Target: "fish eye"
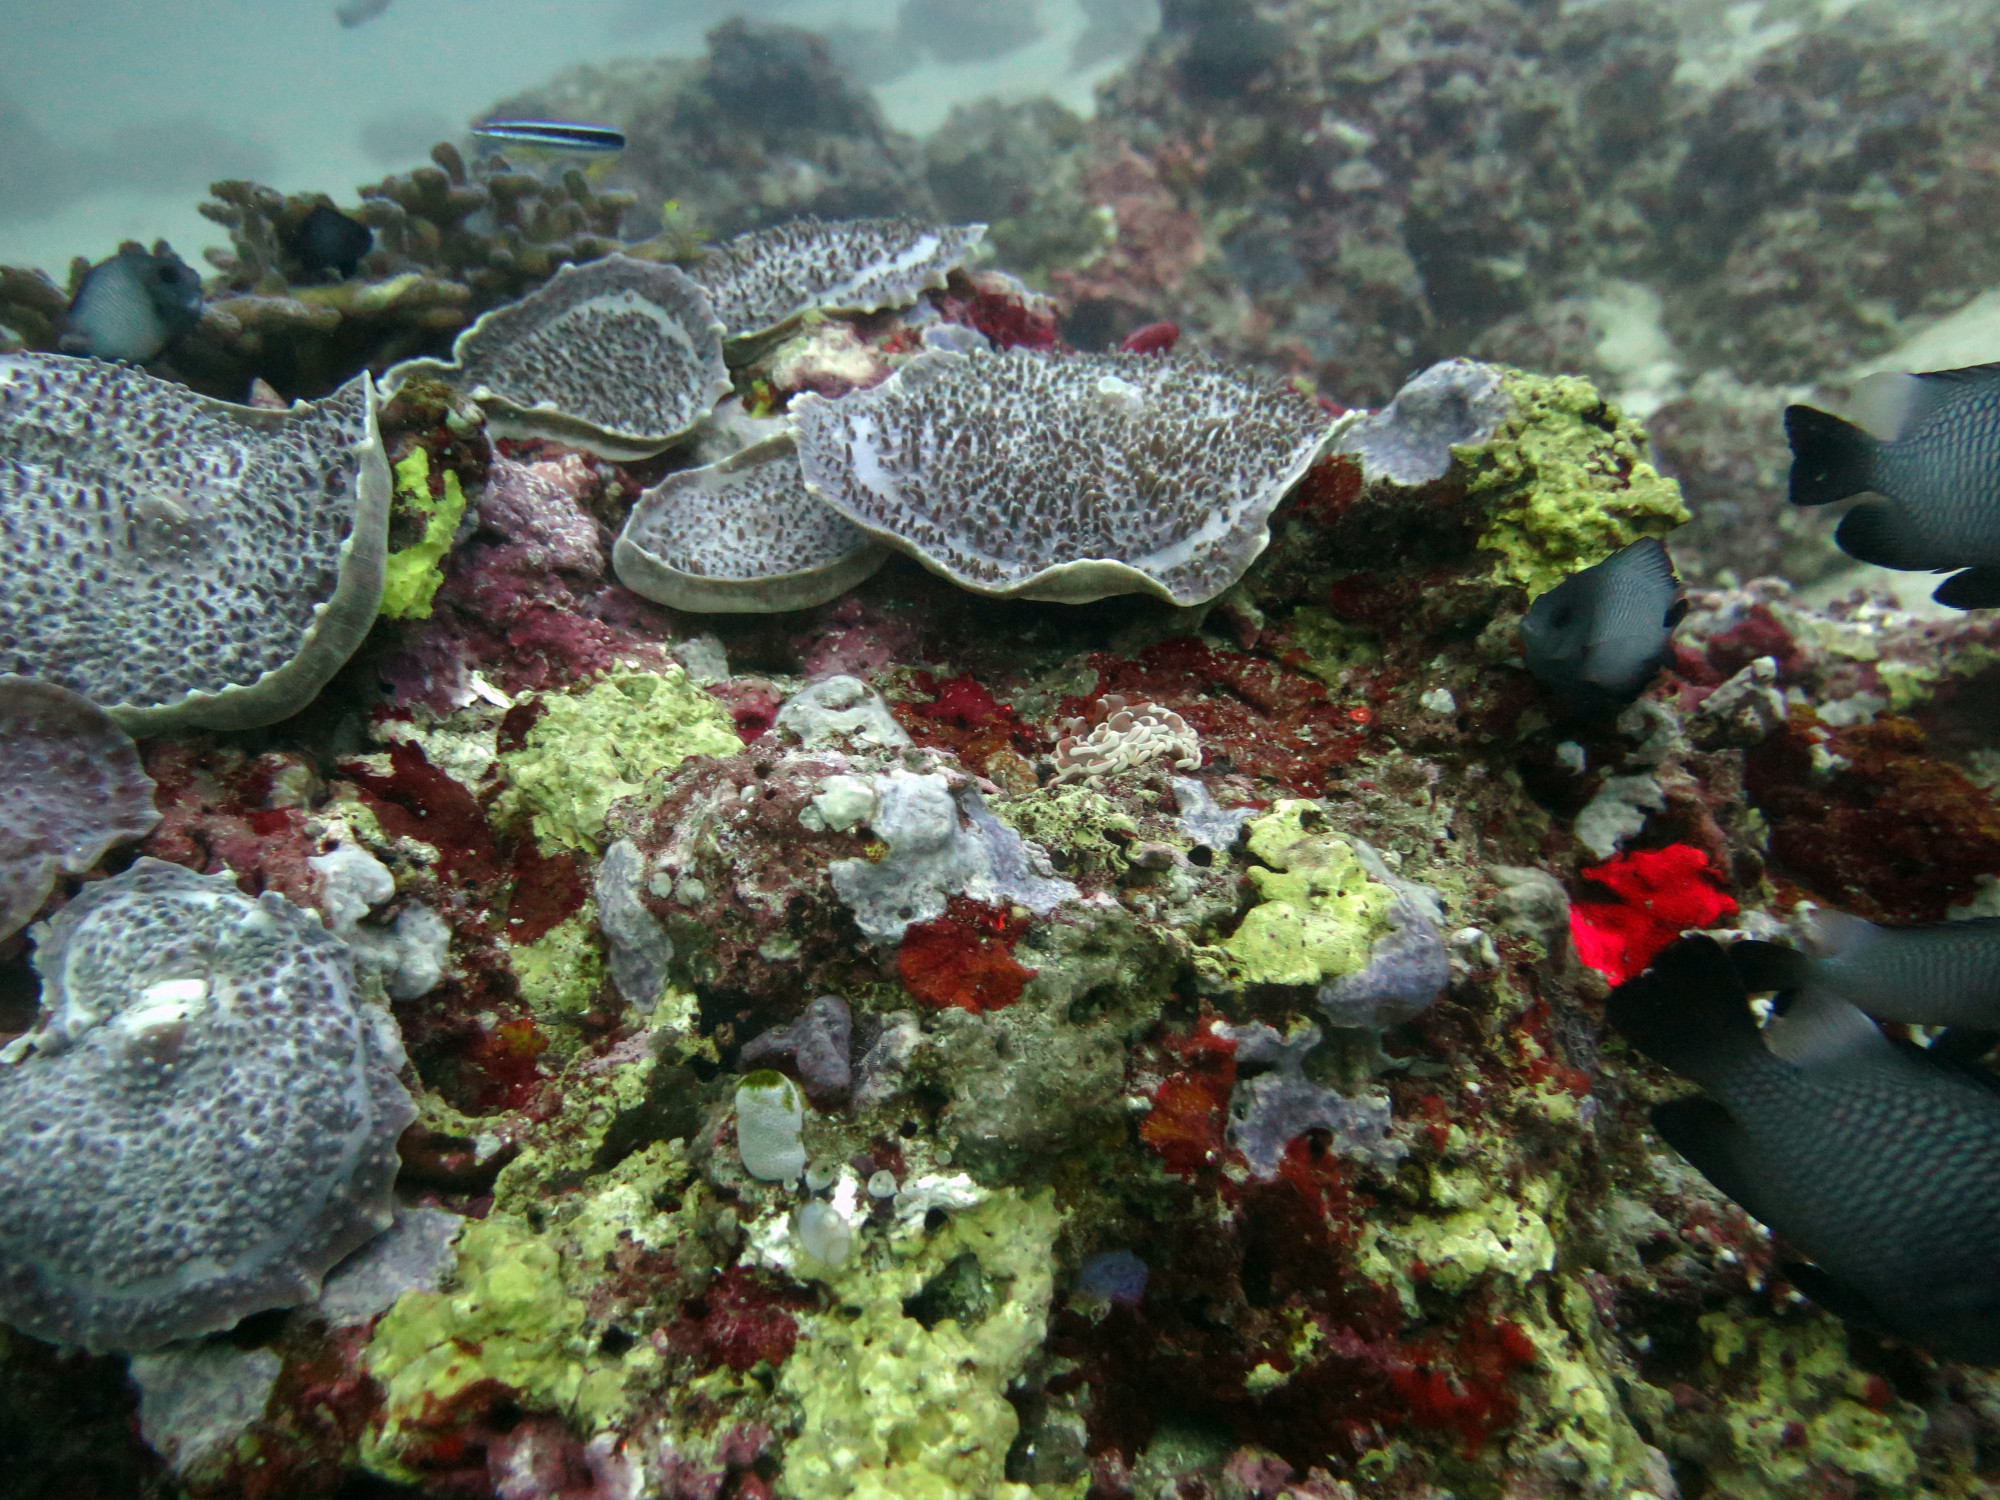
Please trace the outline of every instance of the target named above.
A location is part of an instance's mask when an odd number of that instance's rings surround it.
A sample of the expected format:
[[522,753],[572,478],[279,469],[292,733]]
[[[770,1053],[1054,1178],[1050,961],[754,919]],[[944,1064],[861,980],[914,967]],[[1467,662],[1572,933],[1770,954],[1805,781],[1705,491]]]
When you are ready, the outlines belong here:
[[1567,607],[1562,607],[1552,612],[1549,623],[1552,629],[1560,630],[1568,628],[1573,619],[1573,610]]

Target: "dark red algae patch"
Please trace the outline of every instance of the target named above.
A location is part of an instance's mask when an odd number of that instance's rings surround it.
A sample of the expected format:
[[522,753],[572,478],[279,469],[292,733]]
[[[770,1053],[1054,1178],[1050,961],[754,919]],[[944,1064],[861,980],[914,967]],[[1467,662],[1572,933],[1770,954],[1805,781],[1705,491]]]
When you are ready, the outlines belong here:
[[893,703],[892,712],[916,744],[949,750],[972,770],[991,775],[987,762],[998,752],[1006,750],[1030,757],[1047,748],[1044,738],[1021,720],[1017,712],[968,673],[939,682],[930,673],[912,673],[909,684],[917,691],[933,693],[932,701]]
[[976,1013],[1002,1008],[1018,1000],[1026,983],[1037,972],[1021,966],[1012,957],[1012,947],[1028,924],[1002,911],[961,896],[951,896],[944,916],[909,926],[897,951],[897,971],[906,989],[925,1006],[934,1009],[962,1009]]
[[[1261,657],[1217,649],[1193,637],[1180,637],[1151,645],[1133,659],[1098,651],[1087,658],[1087,665],[1098,673],[1098,695],[1121,694],[1133,705],[1151,702],[1177,711],[1195,731],[1205,753],[1205,769],[1242,772],[1272,780],[1299,795],[1318,795],[1359,756],[1367,738],[1345,707],[1336,704],[1321,681]],[[1098,698],[1071,697],[1062,701],[1058,717],[1088,717]]]
[[363,800],[387,834],[419,839],[437,848],[444,871],[464,881],[481,882],[498,878],[504,867],[483,809],[472,793],[448,774],[431,765],[418,745],[400,741],[389,747],[390,775],[372,772],[363,761],[344,762],[340,770],[360,787]]
[[1159,1155],[1167,1171],[1191,1180],[1222,1161],[1229,1148],[1223,1134],[1228,1118],[1228,1103],[1236,1081],[1235,1042],[1214,1032],[1211,1017],[1206,1013],[1191,1033],[1167,1032],[1159,1038],[1158,1049],[1169,1072],[1152,1094],[1151,1108],[1139,1127],[1140,1140]]
[[1887,716],[1846,728],[1830,730],[1809,713],[1799,713],[1747,755],[1745,790],[1768,824],[1771,871],[1818,901],[1874,920],[1921,923],[1942,920],[1949,906],[1965,902],[1978,891],[1981,875],[2000,874],[2000,813],[1990,796],[1959,769],[1934,755],[1922,727],[1909,719]]

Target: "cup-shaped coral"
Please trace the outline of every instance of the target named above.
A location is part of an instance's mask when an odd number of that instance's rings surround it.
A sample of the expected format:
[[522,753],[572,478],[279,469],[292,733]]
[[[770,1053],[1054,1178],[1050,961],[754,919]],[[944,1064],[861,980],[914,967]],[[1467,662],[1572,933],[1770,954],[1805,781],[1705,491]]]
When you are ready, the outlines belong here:
[[806,490],[790,437],[779,434],[712,465],[676,472],[642,494],[618,539],[613,560],[620,581],[635,592],[680,610],[719,612],[770,612],[806,608],[836,597],[877,570],[890,554]]
[[487,412],[489,432],[496,436],[552,438],[615,459],[637,459],[660,452],[687,434],[730,389],[722,357],[720,327],[705,293],[677,267],[613,255],[582,265],[566,265],[533,294],[484,315],[455,339],[451,361],[410,360],[389,370],[382,383],[388,392],[419,376],[444,380],[469,392]]
[[712,249],[691,273],[708,294],[731,343],[755,340],[786,325],[810,310],[864,312],[909,305],[927,288],[943,288],[949,272],[969,259],[983,238],[985,225],[938,226],[911,219],[883,218],[825,221],[808,216],[787,223],[746,233]]
[[0,937],[10,936],[30,919],[48,896],[58,872],[83,875],[115,841],[143,836],[158,822],[153,783],[143,770],[133,741],[90,701],[57,685],[14,676],[0,676]]
[[1149,592],[1185,606],[1208,600],[1235,582],[1269,542],[1268,516],[1315,456],[1332,423],[1318,404],[1296,391],[1217,364],[1138,355],[1056,356],[1025,350],[969,355],[936,349],[911,361],[880,386],[834,400],[801,395],[791,412],[807,487],[849,520],[970,591],[1076,603],[1125,592]]
[[273,722],[302,708],[355,650],[376,616],[381,594],[391,488],[369,381],[359,377],[325,399],[277,412],[213,401],[134,368],[60,355],[0,355],[0,670],[60,683],[100,704],[129,733],[144,735],[179,727],[246,728]]
[[89,886],[49,922],[34,929],[45,1010],[38,1028],[9,1046],[0,1069],[0,1317],[38,1338],[98,1350],[138,1350],[228,1327],[250,1313],[309,1300],[329,1267],[391,1223],[398,1137],[415,1110],[397,1075],[405,1061],[394,1020],[357,998],[350,950],[310,914],[273,893],[244,897],[230,880],[143,858],[124,874]]

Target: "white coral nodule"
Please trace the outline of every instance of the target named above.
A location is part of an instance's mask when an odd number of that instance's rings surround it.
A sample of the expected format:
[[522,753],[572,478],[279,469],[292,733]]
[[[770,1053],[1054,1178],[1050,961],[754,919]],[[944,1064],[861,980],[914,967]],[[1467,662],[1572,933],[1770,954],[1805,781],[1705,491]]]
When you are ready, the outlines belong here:
[[1120,699],[1110,699],[1114,711],[1086,735],[1081,735],[1082,720],[1067,720],[1055,751],[1056,784],[1072,779],[1094,779],[1162,761],[1181,771],[1199,769],[1203,757],[1195,732],[1178,713],[1149,702],[1127,709]]

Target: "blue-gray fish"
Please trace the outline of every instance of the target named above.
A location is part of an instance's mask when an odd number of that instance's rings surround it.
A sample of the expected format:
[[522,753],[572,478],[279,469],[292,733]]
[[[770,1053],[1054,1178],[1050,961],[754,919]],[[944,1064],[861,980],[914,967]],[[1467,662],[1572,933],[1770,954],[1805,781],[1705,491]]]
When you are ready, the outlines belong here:
[[1847,913],[1820,909],[1811,915],[1812,930],[1804,950],[1774,943],[1744,942],[1730,948],[1732,963],[1750,990],[1827,991],[1884,1020],[1934,1026],[1961,1026],[2000,1031],[2000,918],[1981,918],[1906,928],[1887,928]]
[[1521,627],[1525,665],[1540,681],[1570,698],[1580,710],[1599,710],[1629,702],[1643,691],[1669,655],[1671,634],[1687,609],[1672,562],[1661,541],[1644,537],[1594,565],[1578,571],[1533,600]]
[[1638,1050],[1699,1083],[1714,1097],[1674,1100],[1652,1110],[1654,1128],[1719,1189],[1809,1258],[1812,1265],[1785,1269],[1797,1286],[1842,1317],[1902,1336],[1942,1357],[1984,1364],[2000,1363],[2000,1096],[1993,1079],[1888,1039],[1860,1010],[1830,994],[1812,992],[1760,1032],[1727,952],[1711,938],[1690,936],[1663,950],[1647,973],[1613,991],[1606,1017]]
[[355,28],[385,12],[389,7],[391,0],[344,0],[335,6],[334,15],[343,28]]
[[1784,425],[1794,454],[1789,486],[1791,503],[1803,506],[1827,504],[1869,491],[1880,497],[1849,509],[1835,533],[1838,546],[1859,560],[1894,569],[1940,571],[1966,569],[1941,584],[1932,597],[1959,609],[2000,606],[2000,363],[1923,374],[1870,376],[1854,392],[1858,424],[1809,406],[1787,406]]
[[478,122],[471,127],[471,133],[477,137],[561,151],[581,153],[604,153],[622,151],[627,143],[624,134],[612,128],[587,123],[521,119],[497,119]]
[[160,240],[150,253],[134,243],[123,246],[117,254],[89,269],[69,308],[58,346],[64,352],[90,355],[101,359],[142,363],[157,356],[172,338],[194,326],[201,317],[203,302],[200,275]]

